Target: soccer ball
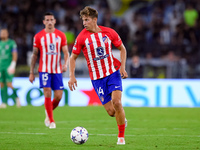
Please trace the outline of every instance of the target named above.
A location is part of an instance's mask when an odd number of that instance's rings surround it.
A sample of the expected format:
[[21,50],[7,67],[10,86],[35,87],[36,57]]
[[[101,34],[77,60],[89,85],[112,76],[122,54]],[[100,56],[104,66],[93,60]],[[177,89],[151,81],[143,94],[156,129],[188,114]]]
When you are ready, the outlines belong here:
[[76,144],[81,144],[85,143],[88,139],[89,135],[88,136],[88,131],[83,127],[75,127],[71,132],[70,137],[72,141]]

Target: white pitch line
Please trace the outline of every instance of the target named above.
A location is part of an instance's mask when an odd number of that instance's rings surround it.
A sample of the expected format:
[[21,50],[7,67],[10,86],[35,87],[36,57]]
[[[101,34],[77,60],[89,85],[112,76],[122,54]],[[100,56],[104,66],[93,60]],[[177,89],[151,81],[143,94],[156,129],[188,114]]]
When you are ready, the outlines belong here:
[[[167,136],[171,137],[169,136],[174,137],[172,136],[177,137],[182,137],[180,136],[189,137],[200,137],[200,135],[124,135],[127,136],[148,136],[146,137],[151,136],[158,136],[163,137],[163,136],[167,137]],[[18,132],[20,133],[14,132],[0,132],[0,134],[19,134],[24,135],[22,134],[28,135],[26,134],[35,135],[44,135],[47,133],[22,133]],[[92,135],[97,136],[117,136],[117,134],[89,134],[89,136],[91,135],[94,136]]]
[[[173,137],[171,136],[178,137],[182,137],[180,136],[189,137],[200,137],[200,135],[124,135],[127,136],[160,136],[161,137],[166,136],[164,137],[168,136],[171,137],[169,136]],[[92,135],[97,136],[117,136],[117,134],[89,134],[89,136],[91,135],[94,136]]]
[[47,133],[22,133],[18,132],[20,133],[14,132],[0,132],[0,134],[19,134],[24,135],[22,134],[28,135],[26,134],[39,135],[43,135]]
[[[187,128],[174,128],[170,129],[166,128],[152,128],[152,130],[190,130]],[[130,125],[128,128],[129,132],[131,130],[149,130],[149,128],[130,128]],[[102,128],[105,130],[116,130],[117,127],[113,128]],[[97,128],[86,128],[89,130],[97,130]],[[62,130],[65,129],[63,130],[68,129],[73,129],[71,128],[60,128],[58,129]],[[31,128],[29,129],[33,130],[36,128]]]
[[[73,122],[71,123],[76,122],[87,122],[85,123],[92,122],[115,122],[115,120],[72,120],[68,121],[58,121],[55,123],[70,123]],[[128,121],[130,121],[129,119]]]

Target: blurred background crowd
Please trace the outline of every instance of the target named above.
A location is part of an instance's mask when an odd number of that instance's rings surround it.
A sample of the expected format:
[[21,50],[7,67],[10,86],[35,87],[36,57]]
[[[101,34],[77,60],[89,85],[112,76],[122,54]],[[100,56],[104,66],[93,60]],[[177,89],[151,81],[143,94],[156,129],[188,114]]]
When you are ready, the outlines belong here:
[[[30,56],[32,52],[33,38],[36,33],[44,28],[42,21],[44,12],[49,11],[54,13],[57,21],[56,28],[64,32],[67,36],[70,53],[76,37],[83,28],[82,21],[79,16],[79,12],[87,5],[91,6],[97,9],[99,14],[98,24],[113,28],[118,32],[127,50],[127,70],[130,78],[200,78],[200,18],[200,0],[140,0],[36,0],[32,1],[28,0],[0,0],[0,28],[7,27],[9,31],[10,37],[16,41],[18,48],[18,60],[16,76],[28,76],[29,70]],[[88,77],[86,62],[82,63],[82,59],[79,59],[80,63],[78,63],[77,76],[84,77]]]

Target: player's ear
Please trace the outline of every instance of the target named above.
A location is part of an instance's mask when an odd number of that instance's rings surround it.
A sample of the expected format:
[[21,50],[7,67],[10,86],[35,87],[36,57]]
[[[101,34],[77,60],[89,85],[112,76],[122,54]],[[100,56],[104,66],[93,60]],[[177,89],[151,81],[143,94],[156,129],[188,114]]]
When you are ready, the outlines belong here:
[[95,17],[93,19],[97,24],[97,18]]

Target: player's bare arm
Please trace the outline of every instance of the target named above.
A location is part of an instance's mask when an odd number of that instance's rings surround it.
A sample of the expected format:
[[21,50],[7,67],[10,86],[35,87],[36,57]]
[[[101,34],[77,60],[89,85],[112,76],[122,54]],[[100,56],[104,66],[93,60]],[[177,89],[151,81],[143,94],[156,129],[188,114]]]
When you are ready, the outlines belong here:
[[30,71],[29,80],[32,84],[35,79],[34,72],[35,65],[38,57],[38,48],[34,47],[33,48],[33,53],[31,59]]
[[67,71],[67,67],[69,58],[68,46],[66,45],[62,47],[62,49],[64,56],[64,64],[62,66],[62,71],[65,72]]
[[77,87],[77,81],[75,77],[75,72],[76,60],[78,57],[78,55],[77,55],[73,53],[72,53],[69,60],[69,76],[70,78],[68,82],[68,85],[71,91],[75,90],[75,87]]
[[18,58],[18,54],[17,51],[13,51],[15,52],[12,52],[12,61],[15,61],[16,62]]
[[124,79],[128,77],[128,75],[125,69],[126,61],[126,49],[124,45],[122,44],[117,48],[120,50],[120,54],[121,62],[120,72],[122,79]]

